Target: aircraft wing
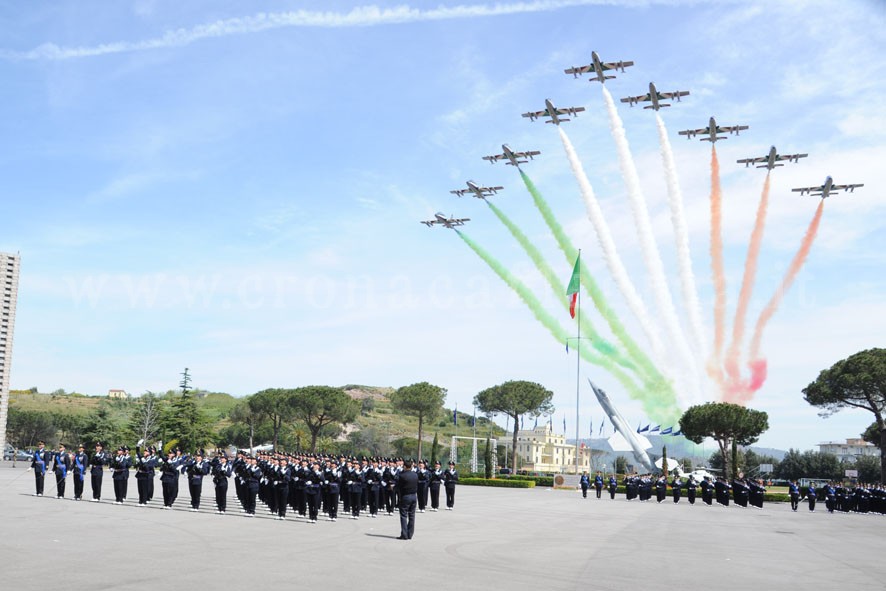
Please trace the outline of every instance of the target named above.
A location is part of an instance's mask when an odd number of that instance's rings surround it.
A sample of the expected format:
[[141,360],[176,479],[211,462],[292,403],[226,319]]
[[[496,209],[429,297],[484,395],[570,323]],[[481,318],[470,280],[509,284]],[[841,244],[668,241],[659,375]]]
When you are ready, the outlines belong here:
[[494,163],[496,161],[501,160],[506,158],[506,155],[502,154],[498,154],[500,155],[495,155],[483,156],[482,159],[490,161],[490,163]]
[[618,69],[623,71],[625,67],[628,67],[634,65],[634,61],[621,61],[617,62],[602,62],[601,65],[603,70],[606,71],[607,70]]
[[584,107],[569,107],[565,108],[557,108],[556,110],[558,115],[563,115],[570,114],[574,115],[580,112],[586,111]]
[[593,65],[585,65],[587,66],[573,67],[563,70],[567,74],[573,74],[576,78],[580,74],[587,73],[593,70]]
[[807,154],[794,154],[790,155],[776,155],[776,161],[780,161],[787,160],[791,161],[796,162],[801,158],[809,156]]
[[[815,192],[819,193],[819,194],[823,192],[823,186],[819,186],[817,187],[795,188],[791,192],[800,192],[801,196],[807,194],[811,194]],[[837,187],[832,187],[833,189]]]
[[673,92],[660,92],[659,94],[662,99],[666,99],[677,98],[678,101],[680,97],[690,95],[689,91],[675,91]]
[[632,105],[639,103],[640,102],[649,101],[652,99],[648,93],[646,94],[637,96],[621,98],[620,102],[624,103],[628,103]]
[[526,151],[524,152],[515,152],[514,155],[518,158],[523,158],[527,157],[531,158],[542,153],[539,151]]
[[500,190],[504,190],[504,187],[500,186],[495,186],[493,187],[483,187],[482,186],[481,191],[486,192],[490,192],[495,193]]
[[459,197],[461,197],[470,192],[470,190],[466,189],[462,189],[464,190],[451,190],[450,192],[451,194],[455,194]]
[[689,139],[699,134],[706,133],[709,131],[705,128],[701,129],[689,130],[678,131],[678,135],[686,135],[688,140]]
[[751,164],[765,162],[769,161],[767,157],[758,157],[754,158],[740,159],[735,162],[739,163],[743,163],[747,166]]
[[721,126],[723,127],[718,126],[718,132],[727,133],[735,133],[737,136],[739,131],[745,130],[749,129],[749,126],[743,125],[739,125],[737,126]]
[[846,184],[842,185],[832,185],[832,190],[843,190],[853,192],[855,188],[863,187],[865,184]]
[[431,227],[437,223],[436,220],[430,220],[426,221],[421,221],[419,222],[429,227]]
[[534,120],[540,117],[548,116],[547,110],[541,111],[522,113],[522,117],[527,117],[531,120]]
[[449,218],[443,222],[447,227],[458,226],[464,225],[464,223],[471,220],[468,218]]

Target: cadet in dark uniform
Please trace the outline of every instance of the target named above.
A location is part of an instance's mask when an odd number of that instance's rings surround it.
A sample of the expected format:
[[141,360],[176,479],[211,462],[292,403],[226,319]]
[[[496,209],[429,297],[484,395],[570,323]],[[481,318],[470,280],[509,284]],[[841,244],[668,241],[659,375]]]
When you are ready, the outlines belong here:
[[808,501],[809,507],[809,512],[814,512],[817,498],[817,495],[815,487],[811,482],[808,488],[806,497]]
[[414,533],[417,498],[418,476],[412,469],[412,460],[406,460],[403,465],[403,469],[398,475],[396,485],[399,501],[399,505],[401,533],[398,539],[403,540],[411,540]]
[[338,506],[341,489],[341,467],[328,464],[324,474],[324,484],[327,488],[328,500],[328,520],[332,522],[336,522],[337,516]]
[[95,446],[95,452],[89,462],[90,469],[92,493],[94,502],[99,502],[101,499],[101,495],[104,467],[110,463],[110,458],[103,448],[103,444],[99,442]]
[[115,504],[122,504],[126,496],[130,464],[129,457],[125,455],[125,446],[121,446],[117,450],[116,456],[111,461],[112,475],[115,497]]
[[187,462],[183,467],[182,471],[187,474],[191,504],[191,511],[198,512],[202,493],[202,478],[209,473],[209,464],[203,460],[203,455],[202,450],[197,452],[195,457]]
[[305,495],[308,512],[308,518],[310,523],[317,523],[320,494],[320,487],[323,479],[319,464],[315,463],[311,469],[306,472],[304,477],[305,483]]
[[152,456],[148,447],[141,451],[137,446],[136,461],[136,477],[139,500],[138,502],[139,506],[146,506],[149,498],[149,482],[152,482],[155,474],[155,460]]
[[371,465],[364,473],[364,480],[367,493],[369,511],[371,518],[376,518],[378,513],[379,505],[383,494],[386,499],[388,494],[382,492],[382,489],[384,473],[380,467],[377,460],[373,459]]
[[583,498],[587,498],[587,492],[590,485],[590,480],[588,475],[586,472],[582,472],[579,483],[581,488]]
[[161,474],[160,478],[163,497],[163,504],[165,509],[171,509],[176,497],[176,486],[179,476],[179,462],[174,452],[170,450],[167,455],[167,459],[160,461],[160,466]]
[[428,500],[428,495],[430,472],[427,468],[427,463],[423,460],[418,463],[418,468],[417,472],[418,478],[418,490],[417,494],[418,506],[419,513],[424,513]]
[[67,453],[64,445],[60,443],[58,451],[54,455],[54,470],[57,487],[57,498],[63,498],[66,486],[66,478],[71,468],[71,462],[69,454]]
[[38,448],[34,453],[30,468],[34,469],[35,477],[35,496],[43,496],[44,489],[45,475],[47,468],[47,464],[51,464],[52,456],[45,448],[45,443],[42,441],[38,441]]
[[750,490],[749,495],[749,504],[754,507],[762,509],[763,508],[765,488],[762,480],[758,479],[759,480],[749,480],[748,485]]
[[275,464],[268,474],[273,488],[272,503],[269,504],[272,510],[275,509],[277,514],[276,519],[285,521],[292,478],[293,473],[286,457],[282,457],[279,462],[274,461]]
[[697,488],[698,484],[693,475],[690,476],[686,484],[687,494],[687,499],[691,505],[694,505],[696,498]]
[[662,475],[656,481],[655,485],[657,502],[660,503],[666,498],[667,484],[666,476]]
[[836,493],[834,488],[829,481],[823,488],[823,492],[825,496],[825,501],[826,507],[829,513],[833,513],[835,509],[835,505]]
[[449,461],[449,468],[444,473],[443,477],[446,499],[447,510],[454,510],[455,489],[459,478],[455,462]]
[[799,488],[796,481],[790,481],[789,486],[789,491],[791,507],[792,511],[796,512],[798,508],[800,496]]
[[596,493],[596,498],[600,500],[601,496],[603,487],[603,479],[601,473],[598,471],[595,477],[594,482],[594,486]]
[[700,485],[702,492],[702,501],[709,506],[712,505],[714,488],[710,481],[709,477],[706,475]]
[[671,484],[672,488],[673,501],[676,505],[680,501],[683,484],[679,476],[674,476],[673,480]]
[[353,465],[346,477],[350,496],[351,519],[359,519],[362,502],[363,486],[364,475],[357,465]]
[[440,487],[443,480],[443,472],[440,461],[436,461],[434,469],[430,474],[429,487],[431,503],[431,511],[437,512],[439,507],[439,501]]
[[617,488],[617,482],[614,474],[610,475],[608,483],[608,488],[611,500],[614,500]]
[[73,462],[74,499],[80,501],[82,497],[85,481],[85,475],[90,460],[84,450],[84,444],[78,445],[78,452],[74,455]]
[[256,458],[249,458],[243,472],[245,481],[244,485],[245,497],[244,509],[247,516],[255,517],[256,500],[259,490],[260,481],[262,476],[261,468],[257,464]]
[[229,463],[226,455],[222,453],[214,459],[214,463],[212,469],[213,482],[215,486],[215,494],[218,514],[224,514],[226,511],[226,499],[228,488],[228,480],[232,474],[232,465]]

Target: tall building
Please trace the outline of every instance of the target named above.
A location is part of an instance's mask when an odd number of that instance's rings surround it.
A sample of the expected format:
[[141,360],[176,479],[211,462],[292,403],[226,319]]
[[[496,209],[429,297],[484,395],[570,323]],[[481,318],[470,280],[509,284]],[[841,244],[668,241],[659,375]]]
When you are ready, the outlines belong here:
[[827,453],[835,455],[839,461],[853,463],[860,457],[868,456],[880,458],[880,451],[879,447],[860,438],[851,438],[845,440],[845,442],[836,441],[826,442],[818,444],[820,453]]
[[[566,444],[566,436],[554,433],[551,424],[547,423],[530,430],[518,430],[516,455],[520,458],[523,470],[551,473],[575,473],[575,444]],[[581,447],[579,451],[578,472],[591,470],[591,451],[587,448]],[[511,439],[507,438],[505,445],[513,454]]]
[[13,339],[20,264],[19,256],[0,252],[0,451],[6,450],[6,434],[11,364],[13,345]]

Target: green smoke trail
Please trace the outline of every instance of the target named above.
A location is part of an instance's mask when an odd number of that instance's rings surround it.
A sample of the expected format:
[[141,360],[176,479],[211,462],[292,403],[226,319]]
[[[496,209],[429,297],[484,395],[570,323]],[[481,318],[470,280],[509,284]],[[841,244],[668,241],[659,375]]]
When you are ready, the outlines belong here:
[[[513,221],[499,208],[494,204],[486,200],[488,206],[509,231],[521,246],[547,281],[558,300],[568,309],[569,305],[565,297],[565,288],[553,270],[544,258],[542,254]],[[611,343],[605,340],[594,328],[591,322],[585,317],[581,317],[581,328],[591,341],[595,349],[607,357],[611,357],[622,366],[633,371],[637,371],[636,365],[622,355],[620,351]]]
[[[569,336],[556,319],[547,312],[531,290],[499,261],[461,231],[455,230],[461,239],[521,298],[536,318],[560,343],[565,344]],[[631,378],[608,358],[602,356],[588,348],[579,348],[580,354],[587,362],[603,367],[619,381],[631,397],[642,402],[645,412],[653,419],[662,423],[674,424],[681,414],[673,402],[672,392],[669,405],[663,400],[664,396],[655,399],[648,396],[635,384]]]
[[[649,402],[647,394],[641,397],[645,408],[648,402],[658,407],[656,416],[646,409],[655,420],[670,420],[663,417],[680,417],[672,384],[662,375],[630,336],[613,311],[609,306],[589,270],[582,261],[581,266],[581,281],[601,315],[630,356],[644,371],[644,383],[657,400]],[[557,220],[549,205],[524,171],[520,170],[520,174],[538,209],[570,264],[573,264],[579,253]]]

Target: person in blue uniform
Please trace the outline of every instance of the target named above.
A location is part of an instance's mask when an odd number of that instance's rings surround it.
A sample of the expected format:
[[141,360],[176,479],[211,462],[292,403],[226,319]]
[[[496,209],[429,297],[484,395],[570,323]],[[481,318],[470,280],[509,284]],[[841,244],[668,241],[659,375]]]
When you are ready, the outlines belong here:
[[341,466],[336,466],[330,463],[324,472],[324,484],[327,490],[328,498],[328,510],[327,517],[329,521],[334,522],[337,520],[337,516],[339,500],[341,489]]
[[599,499],[601,498],[603,486],[603,479],[602,474],[598,471],[595,476],[594,482],[594,486],[596,494],[596,498]]
[[671,484],[672,490],[673,501],[675,504],[679,502],[681,498],[681,494],[683,485],[682,480],[679,476],[674,476]]
[[276,519],[281,520],[285,520],[289,501],[291,482],[293,472],[285,455],[278,460],[271,460],[271,465],[267,474],[271,484],[273,494],[269,498],[269,502],[273,497],[273,501],[269,505],[272,511],[276,510]]
[[305,492],[308,514],[308,519],[310,523],[317,523],[319,504],[320,487],[323,479],[319,464],[315,462],[312,467],[306,472],[304,477],[305,483]]
[[138,506],[147,506],[149,498],[149,483],[152,483],[155,473],[156,459],[152,457],[150,449],[146,448],[142,450],[137,446],[135,463],[137,488],[139,497]]
[[755,480],[751,479],[748,483],[749,489],[749,504],[754,507],[761,509],[763,508],[765,489],[762,479]]
[[176,497],[177,488],[176,486],[179,476],[179,462],[174,451],[170,450],[167,454],[167,458],[159,463],[161,472],[160,479],[163,498],[163,505],[165,509],[171,509]]
[[191,501],[191,511],[196,512],[199,508],[202,492],[202,483],[203,477],[209,473],[209,463],[204,461],[202,449],[196,453],[195,457],[186,462],[182,468],[183,473],[187,474],[189,490]]
[[617,482],[614,474],[609,476],[608,485],[608,490],[610,495],[610,499],[614,500],[617,488]]
[[825,485],[822,490],[825,497],[825,503],[828,513],[834,513],[836,502],[836,492],[834,487],[832,483],[828,481]]
[[231,463],[229,462],[226,454],[222,453],[216,457],[211,465],[211,471],[215,488],[215,493],[217,509],[217,514],[225,514],[226,510],[226,503],[228,487],[228,479],[232,476],[233,470]]
[[47,469],[47,465],[51,464],[52,456],[49,451],[45,449],[45,443],[39,440],[37,449],[34,453],[30,468],[34,470],[35,478],[35,496],[43,496],[44,490],[45,476]]
[[395,485],[398,493],[401,531],[399,540],[412,540],[415,526],[415,515],[417,503],[417,494],[418,478],[416,472],[412,470],[412,460],[406,460],[403,465],[402,471],[399,472]]
[[72,467],[74,488],[74,499],[78,501],[82,500],[82,496],[85,482],[85,477],[89,461],[88,455],[86,454],[84,444],[79,444],[77,453],[73,457]]
[[710,481],[710,477],[705,476],[700,484],[700,487],[702,491],[702,501],[707,505],[711,506],[713,502],[714,486]]
[[580,482],[579,482],[581,489],[583,498],[587,498],[587,492],[590,485],[590,480],[587,472],[583,472],[580,478]]
[[351,516],[352,519],[359,519],[362,502],[362,498],[364,483],[364,474],[357,464],[352,464],[351,469],[347,475],[347,483],[350,496]]
[[91,480],[92,493],[94,502],[99,502],[101,499],[101,494],[104,469],[110,462],[110,458],[107,452],[105,451],[102,442],[95,443],[95,452],[89,461],[89,465]]
[[58,450],[54,455],[54,464],[53,471],[55,475],[57,490],[57,498],[63,498],[66,488],[66,479],[71,468],[71,461],[64,445],[60,443]]
[[429,488],[431,503],[431,511],[437,512],[439,508],[440,487],[443,481],[443,476],[444,472],[441,465],[440,461],[435,461],[434,470],[430,473]]
[[661,503],[666,498],[667,482],[666,477],[663,475],[656,479],[655,486],[657,503]]
[[799,488],[796,481],[789,481],[789,490],[790,502],[792,511],[797,512],[800,498],[800,493]]
[[749,492],[749,487],[747,481],[742,477],[734,479],[732,484],[733,494],[733,498],[736,505],[746,508],[748,506]]
[[427,467],[427,463],[423,460],[418,463],[418,468],[417,472],[418,478],[418,489],[417,493],[418,509],[419,513],[424,513],[428,502],[428,496],[430,472]]
[[688,502],[692,505],[694,505],[696,498],[698,484],[694,476],[690,475],[686,483],[685,484]]
[[115,504],[123,504],[127,494],[129,471],[131,464],[130,458],[126,453],[127,449],[124,445],[117,449],[117,453],[111,461],[112,474],[115,496]]
[[815,487],[813,483],[810,483],[807,492],[806,498],[808,502],[809,510],[810,512],[814,512],[817,499],[817,492]]
[[455,491],[459,478],[455,462],[451,461],[449,463],[449,468],[444,473],[443,479],[446,497],[446,502],[447,510],[451,511],[454,510],[455,496]]

